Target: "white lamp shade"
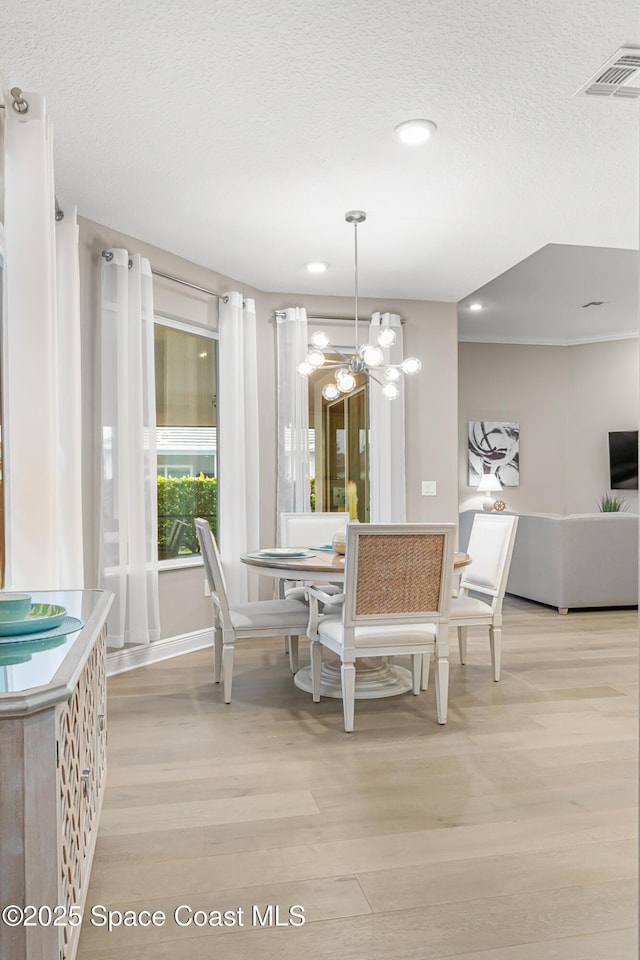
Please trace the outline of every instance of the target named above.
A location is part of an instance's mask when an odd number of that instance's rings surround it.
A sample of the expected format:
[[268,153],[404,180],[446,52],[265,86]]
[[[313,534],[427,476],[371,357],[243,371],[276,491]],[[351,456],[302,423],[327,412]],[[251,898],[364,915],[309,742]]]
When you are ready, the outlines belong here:
[[497,477],[493,474],[484,474],[480,479],[477,489],[480,492],[485,493],[498,492],[502,490],[502,486]]

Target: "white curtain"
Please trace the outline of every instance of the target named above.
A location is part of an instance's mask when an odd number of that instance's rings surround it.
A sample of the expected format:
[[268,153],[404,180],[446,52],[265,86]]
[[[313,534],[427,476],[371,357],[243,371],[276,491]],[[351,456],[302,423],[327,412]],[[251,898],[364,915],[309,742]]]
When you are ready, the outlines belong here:
[[303,361],[308,351],[307,315],[305,308],[292,308],[276,313],[277,339],[277,518],[283,512],[309,512],[310,506],[309,463],[308,378],[298,374],[298,364]]
[[35,93],[23,93],[29,110],[18,114],[12,107],[13,98],[5,90],[5,172],[6,316],[4,334],[3,374],[5,393],[3,448],[6,516],[6,588],[17,590],[48,590],[83,587],[81,454],[80,341],[78,239],[75,211],[68,210],[65,219],[56,226],[52,134],[44,97]]
[[99,570],[99,586],[114,592],[115,598],[107,623],[109,647],[120,647],[125,644],[145,644],[158,639],[160,634],[157,546],[157,487],[152,276],[148,260],[119,248],[108,251],[112,259],[102,259],[99,368],[101,387],[100,419],[101,455],[101,524]]
[[[400,395],[392,401],[383,398],[381,386],[371,381],[369,388],[370,445],[370,522],[391,523],[406,522],[405,436],[404,419],[404,391],[402,382],[398,381]],[[389,348],[385,348],[386,360],[391,363],[400,363],[403,358],[403,350],[401,318],[395,314],[377,312],[372,315],[369,340],[376,344],[378,335],[383,327],[392,327],[396,334],[395,343]]]
[[243,301],[241,293],[231,291],[220,305],[219,337],[219,421],[220,443],[218,537],[230,602],[234,604],[246,602],[250,594],[255,595],[257,578],[252,578],[250,592],[246,566],[240,562],[240,554],[259,548],[259,492],[260,488],[259,465],[256,316],[254,300]]

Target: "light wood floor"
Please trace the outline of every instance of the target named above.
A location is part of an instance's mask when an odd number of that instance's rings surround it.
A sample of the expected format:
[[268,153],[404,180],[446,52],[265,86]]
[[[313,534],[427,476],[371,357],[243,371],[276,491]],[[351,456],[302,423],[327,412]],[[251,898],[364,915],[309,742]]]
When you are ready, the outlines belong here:
[[[88,902],[120,910],[163,910],[168,917],[164,927],[107,931],[84,922],[78,960],[437,960],[633,960],[636,956],[638,627],[636,610],[558,614],[552,609],[508,598],[505,619],[503,676],[499,685],[491,681],[487,641],[470,631],[469,664],[462,668],[452,643],[449,724],[437,726],[433,693],[356,703],[356,732],[344,734],[340,700],[315,704],[293,685],[281,641],[247,641],[237,646],[233,704],[224,706],[221,688],[212,684],[212,651],[203,651],[114,678],[108,687],[109,761],[108,784]],[[244,909],[242,927],[179,927],[172,913],[181,904],[208,911]],[[291,904],[305,907],[305,925],[264,928],[250,924],[252,906],[280,905],[280,923],[286,922]]]

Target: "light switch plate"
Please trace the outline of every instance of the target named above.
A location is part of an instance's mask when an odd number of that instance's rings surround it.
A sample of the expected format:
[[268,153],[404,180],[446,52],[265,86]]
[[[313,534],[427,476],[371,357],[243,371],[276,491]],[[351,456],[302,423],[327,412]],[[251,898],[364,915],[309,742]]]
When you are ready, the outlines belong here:
[[435,496],[437,491],[436,488],[436,481],[422,481],[422,496]]

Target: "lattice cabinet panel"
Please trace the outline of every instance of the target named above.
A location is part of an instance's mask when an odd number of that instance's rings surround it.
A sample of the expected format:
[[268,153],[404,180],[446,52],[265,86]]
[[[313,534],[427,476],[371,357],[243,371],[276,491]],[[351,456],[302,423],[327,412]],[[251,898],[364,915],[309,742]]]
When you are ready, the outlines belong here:
[[[70,699],[59,707],[58,734],[59,833],[60,903],[70,907],[84,904],[86,896],[106,773],[106,639],[103,631],[89,656],[80,679]],[[66,926],[60,928],[60,960],[72,960],[77,944],[79,927]]]

